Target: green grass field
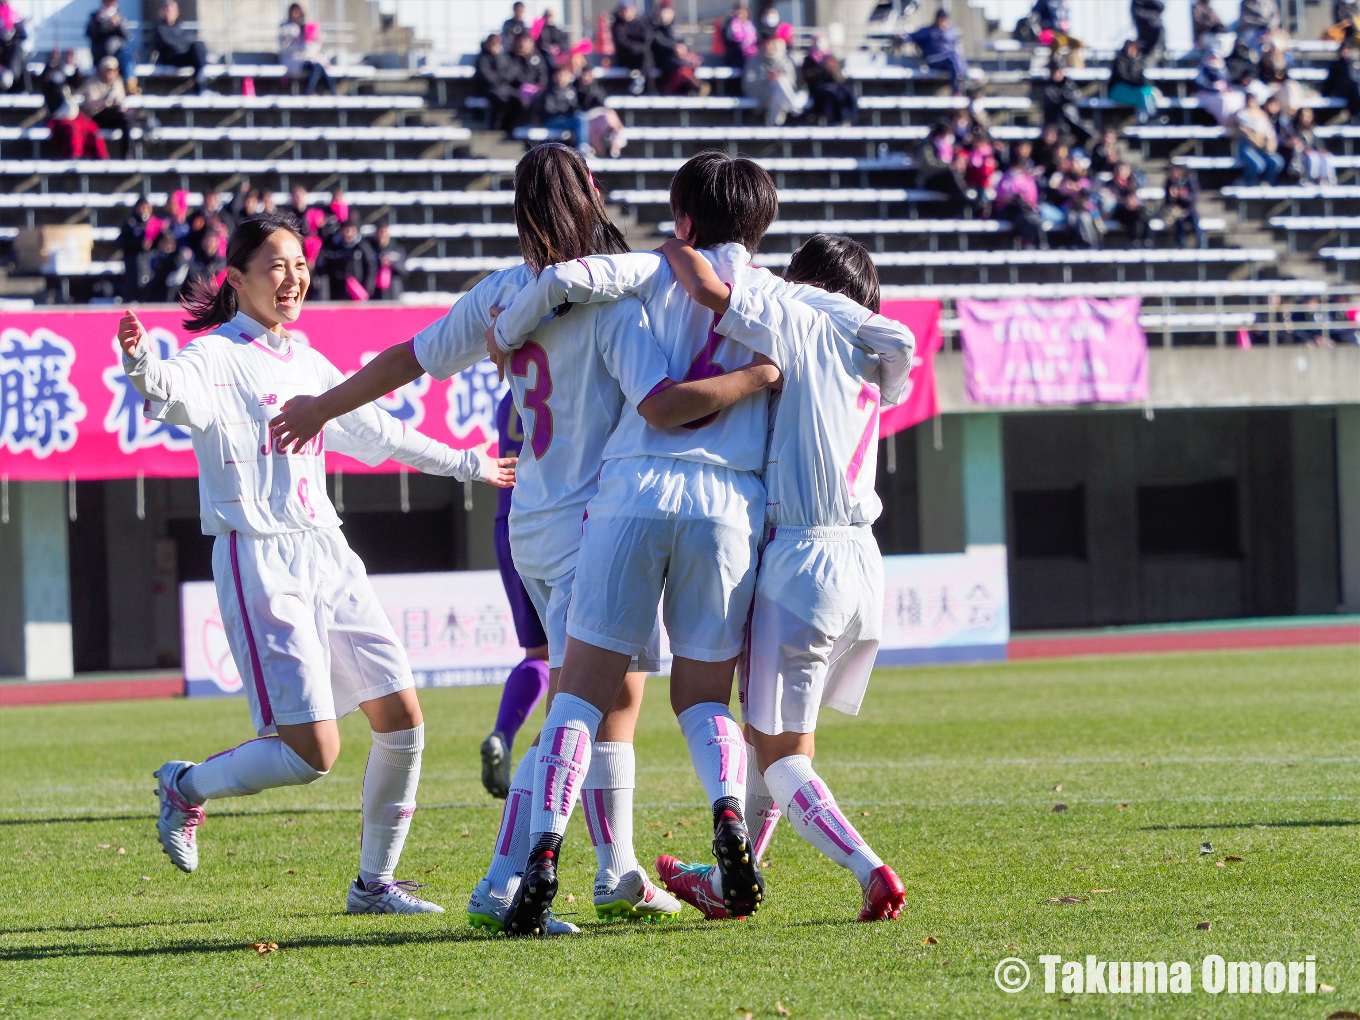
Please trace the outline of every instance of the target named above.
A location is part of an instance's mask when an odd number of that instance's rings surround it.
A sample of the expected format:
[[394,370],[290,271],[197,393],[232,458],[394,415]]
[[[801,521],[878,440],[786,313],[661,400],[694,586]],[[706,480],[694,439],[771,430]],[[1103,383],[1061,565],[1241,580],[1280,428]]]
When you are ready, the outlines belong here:
[[[1318,1017],[1360,1008],[1360,652],[1353,648],[1096,659],[879,672],[860,718],[824,714],[819,766],[851,819],[908,885],[908,908],[899,922],[857,924],[858,886],[782,824],[769,855],[769,903],[749,922],[702,923],[691,910],[669,926],[595,922],[588,908],[595,860],[579,816],[564,847],[562,910],[582,909],[583,936],[573,940],[511,941],[470,930],[461,911],[486,863],[501,807],[480,789],[476,749],[493,716],[499,689],[424,692],[427,741],[421,803],[401,871],[450,911],[442,918],[345,917],[344,886],[356,870],[360,783],[368,740],[359,715],[342,726],[348,744],[334,773],[314,786],[210,804],[197,874],[175,872],[155,840],[151,771],[169,757],[199,758],[250,736],[244,701],[176,701],[0,709],[0,1018],[31,1017],[716,1017],[852,1017],[1015,1017],[1019,1016]],[[707,860],[707,811],[660,681],[653,682],[638,738],[637,856],[648,864],[660,852]],[[1044,995],[1039,954],[1132,961],[1190,961],[1196,990],[1186,995]],[[1227,996],[1200,991],[1200,960],[1210,952],[1231,960],[1300,961],[1311,952],[1332,994]],[[997,990],[992,969],[1012,955],[1026,960],[1036,979],[1016,996]],[[271,941],[281,948],[261,957],[248,944]]]

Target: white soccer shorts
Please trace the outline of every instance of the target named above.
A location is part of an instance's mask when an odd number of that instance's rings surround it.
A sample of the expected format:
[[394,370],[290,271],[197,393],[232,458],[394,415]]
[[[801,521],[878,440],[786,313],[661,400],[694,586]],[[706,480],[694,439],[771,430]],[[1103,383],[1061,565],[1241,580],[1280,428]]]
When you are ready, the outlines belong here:
[[761,555],[747,650],[740,672],[739,691],[743,722],[766,734],[814,732],[820,707],[824,705],[853,716],[859,713],[881,638],[884,587],[882,558],[869,526],[857,527],[775,528]]
[[[572,600],[574,571],[550,582],[524,575],[521,578],[542,623],[548,639],[550,668],[560,668],[563,662],[567,627],[567,613]],[[628,672],[658,672],[661,667],[659,622],[653,610],[652,632],[643,645],[635,649]]]
[[363,566],[337,527],[259,537],[235,533],[218,536],[213,549],[213,569],[219,606],[231,651],[243,681],[256,731],[261,735],[275,732],[277,726],[341,718],[368,701],[414,686],[407,655],[371,586]]
[[661,601],[672,652],[679,657],[719,663],[740,654],[755,580],[755,558],[764,512],[764,486],[753,473],[657,456],[605,461],[598,492],[588,507],[567,628],[572,638],[622,653],[641,645],[654,625],[656,605]]

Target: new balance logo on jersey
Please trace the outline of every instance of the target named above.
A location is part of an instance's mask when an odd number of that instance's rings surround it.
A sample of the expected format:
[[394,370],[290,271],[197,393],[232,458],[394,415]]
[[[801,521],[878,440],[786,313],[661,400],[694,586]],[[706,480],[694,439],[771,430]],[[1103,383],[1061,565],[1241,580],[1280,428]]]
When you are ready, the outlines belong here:
[[271,394],[265,394],[259,402],[259,406],[264,407],[277,405],[279,402],[277,394]]

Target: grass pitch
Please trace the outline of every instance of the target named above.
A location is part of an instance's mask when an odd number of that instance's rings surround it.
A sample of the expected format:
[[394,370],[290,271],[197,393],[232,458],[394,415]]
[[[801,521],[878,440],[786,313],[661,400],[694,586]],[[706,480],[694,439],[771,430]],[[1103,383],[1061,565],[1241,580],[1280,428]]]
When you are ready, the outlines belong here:
[[[898,923],[855,924],[859,892],[851,876],[819,856],[783,822],[769,854],[770,900],[754,920],[705,924],[690,909],[673,925],[595,922],[589,903],[595,861],[579,817],[565,845],[561,909],[577,909],[586,932],[575,940],[511,941],[468,929],[462,907],[487,861],[501,806],[481,791],[476,748],[493,718],[499,689],[422,692],[428,736],[421,801],[401,871],[450,912],[442,918],[345,917],[345,886],[357,867],[358,803],[368,736],[358,714],[342,725],[347,744],[334,773],[314,786],[210,804],[198,874],[174,871],[155,840],[151,771],[169,757],[199,758],[251,736],[244,701],[169,701],[0,710],[0,1018],[33,1017],[716,1017],[969,1017],[1014,1016],[1321,1017],[1360,1006],[1360,655],[1354,647],[1287,651],[1076,660],[879,672],[859,719],[824,713],[817,762],[850,818],[906,882],[909,906]],[[652,683],[638,738],[637,851],[647,865],[658,852],[707,861],[708,814],[660,681]],[[1197,990],[1188,995],[1070,996],[1043,993],[1039,954],[1081,959],[1190,961]],[[1209,952],[1234,960],[1295,961],[1314,953],[1326,994],[1225,996],[1200,991],[1200,960]],[[1036,978],[1021,994],[1003,995],[992,979],[999,960],[1022,957]],[[281,947],[263,957],[247,947],[262,941]]]

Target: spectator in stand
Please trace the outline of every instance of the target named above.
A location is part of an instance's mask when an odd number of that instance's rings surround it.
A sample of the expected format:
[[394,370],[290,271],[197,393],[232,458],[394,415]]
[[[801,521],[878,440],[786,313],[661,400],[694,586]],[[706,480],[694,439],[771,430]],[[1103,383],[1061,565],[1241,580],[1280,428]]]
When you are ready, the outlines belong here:
[[256,189],[248,187],[238,193],[237,200],[233,202],[232,211],[237,218],[238,224],[258,217],[263,214],[261,193]]
[[1238,43],[1245,43],[1250,50],[1257,50],[1263,37],[1279,30],[1282,26],[1282,19],[1278,0],[1241,0],[1241,4],[1237,29]]
[[199,281],[211,285],[216,285],[219,276],[225,273],[226,267],[225,252],[228,232],[220,222],[212,222],[206,226],[201,235],[190,248],[192,259],[188,268],[186,279]]
[[118,57],[106,56],[100,60],[95,76],[81,88],[78,99],[81,112],[91,119],[99,128],[121,132],[121,137],[115,140],[116,159],[126,159],[129,151],[133,120],[126,106],[127,95],[121,75]]
[[536,95],[530,111],[531,121],[535,126],[547,128],[551,135],[565,132],[571,135],[573,144],[579,145],[587,140],[587,134],[580,115],[582,111],[579,96],[575,87],[573,71],[568,63],[555,68],[550,85]]
[[519,103],[516,86],[512,83],[508,57],[502,52],[502,41],[500,35],[492,34],[483,39],[480,52],[476,60],[473,84],[473,93],[486,99],[489,104],[489,126],[494,130],[508,130],[506,123],[507,116],[517,114]]
[[130,40],[130,32],[122,19],[117,0],[100,0],[99,6],[91,13],[86,26],[86,34],[89,39],[92,61],[97,68],[105,57],[114,57],[118,62],[127,92],[134,95],[138,92],[134,55]]
[[137,300],[141,287],[138,277],[137,259],[142,252],[149,250],[155,235],[160,230],[160,221],[154,218],[152,204],[145,195],[139,195],[131,212],[121,226],[118,243],[123,255],[124,273],[121,296],[127,301]]
[[1149,244],[1149,215],[1138,195],[1138,184],[1128,163],[1118,163],[1115,168],[1111,179],[1104,188],[1110,211],[1110,217],[1123,226],[1133,248],[1141,248]]
[[702,60],[689,50],[688,46],[677,34],[674,26],[675,10],[670,0],[663,0],[652,12],[651,16],[653,60],[657,69],[660,91],[667,95],[702,96],[709,94],[710,88],[707,83],[700,82],[693,71]]
[[1331,154],[1317,137],[1315,116],[1312,107],[1301,107],[1292,118],[1282,117],[1280,122],[1282,149],[1287,158],[1286,175],[1291,182],[1309,185],[1336,185],[1337,179]]
[[1145,72],[1145,59],[1138,40],[1132,38],[1125,41],[1112,66],[1109,80],[1108,95],[1109,101],[1135,108],[1139,124],[1147,124],[1157,113],[1161,94],[1147,79]]
[[172,235],[178,245],[184,245],[193,229],[190,222],[188,206],[188,192],[184,190],[175,190],[170,196],[167,205],[167,216],[162,230]]
[[1212,4],[1212,0],[1194,0],[1191,11],[1192,25],[1192,38],[1197,49],[1203,52],[1213,50],[1215,43],[1214,37],[1226,33],[1226,27]]
[[750,17],[750,9],[746,3],[740,2],[733,6],[731,13],[722,25],[721,36],[723,63],[727,66],[744,71],[747,61],[754,57],[758,48],[759,32]]
[[1325,38],[1339,40],[1360,34],[1360,0],[1333,0],[1332,7],[1333,27],[1325,34]]
[[1164,0],[1130,0],[1131,16],[1140,50],[1148,63],[1154,64],[1159,61],[1165,46],[1165,30],[1163,22],[1163,15],[1165,8]]
[[64,53],[58,49],[53,49],[45,66],[38,79],[38,85],[44,99],[49,114],[55,116],[60,109],[67,104],[83,85],[85,78],[77,63],[74,50],[68,50]]
[[1247,92],[1245,100],[1245,107],[1235,116],[1233,128],[1238,141],[1238,159],[1243,173],[1238,184],[1249,187],[1256,186],[1263,178],[1268,185],[1275,185],[1286,163],[1278,151],[1278,138],[1273,125],[1254,94]]
[[1212,50],[1205,50],[1195,81],[1196,95],[1200,108],[1213,117],[1220,126],[1228,126],[1245,104],[1245,92],[1235,87],[1230,79],[1224,59]]
[[1261,90],[1257,98],[1274,96],[1278,99],[1285,114],[1291,118],[1313,93],[1289,75],[1290,63],[1281,37],[1277,36],[1263,41],[1258,69]]
[[1019,141],[1012,146],[1009,165],[997,184],[994,208],[999,219],[1009,223],[1024,248],[1047,248],[1047,240],[1039,207],[1039,193],[1033,164],[1030,157],[1031,147],[1029,142]]
[[1168,227],[1173,229],[1177,246],[1184,249],[1188,234],[1193,233],[1198,248],[1206,248],[1206,239],[1200,227],[1197,205],[1199,194],[1198,181],[1188,168],[1173,163],[1168,167],[1165,184],[1165,196],[1160,212],[1161,217]]
[[852,87],[846,82],[838,60],[829,48],[829,44],[825,37],[818,36],[804,58],[801,69],[801,77],[810,97],[804,117],[812,123],[830,125],[852,125],[857,118],[857,101]]
[[619,158],[627,142],[624,126],[617,113],[607,105],[607,93],[595,78],[594,72],[587,63],[582,69],[575,84],[583,112],[582,116],[585,122],[586,142],[591,152],[597,155],[606,155],[610,158]]
[[296,82],[305,82],[305,95],[314,95],[321,86],[327,93],[334,94],[334,88],[327,69],[328,59],[322,50],[322,30],[319,22],[307,22],[302,4],[294,3],[289,6],[287,18],[279,29],[279,60],[286,68],[289,78]]
[[1119,135],[1117,129],[1107,126],[1103,131],[1098,141],[1091,151],[1090,158],[1090,171],[1093,176],[1098,176],[1104,174],[1112,174],[1115,168],[1123,159],[1119,152]]
[[1062,66],[1056,63],[1050,63],[1048,78],[1041,89],[1043,123],[1057,124],[1064,133],[1072,137],[1078,146],[1085,144],[1090,135],[1083,123],[1078,105],[1079,95],[1073,83],[1068,79]]
[[507,135],[527,119],[528,113],[538,93],[548,86],[550,78],[548,65],[536,48],[533,38],[526,31],[517,37],[507,62],[508,83],[515,89],[515,103],[513,108],[506,110],[503,119]]
[[372,248],[362,240],[359,222],[354,219],[347,219],[338,232],[329,238],[317,261],[317,271],[327,282],[329,300],[368,301],[372,293],[376,276],[377,260]]
[[203,193],[203,201],[198,211],[210,223],[219,223],[229,234],[234,225],[234,220],[229,211],[222,206],[220,194],[211,188]]
[[1068,0],[1035,0],[1028,20],[1037,28],[1038,36],[1036,41],[1049,46],[1054,57],[1063,50],[1068,50],[1068,60],[1072,67],[1077,68],[1084,66],[1081,51],[1083,43],[1070,35],[1070,14]]
[[984,129],[978,128],[973,131],[965,141],[964,148],[968,156],[968,163],[965,175],[965,181],[969,188],[977,193],[983,202],[990,203],[995,193],[995,186],[1000,176],[1000,170],[997,151],[990,137]]
[[569,38],[566,32],[556,24],[555,13],[550,7],[543,11],[541,18],[530,30],[536,37],[536,46],[550,66],[556,66],[568,55],[570,48]]
[[311,235],[313,231],[311,226],[308,222],[308,213],[310,208],[309,193],[306,187],[300,184],[294,184],[290,189],[290,202],[282,209],[295,219],[304,237]]
[[368,242],[376,262],[376,267],[372,297],[375,300],[390,301],[400,299],[404,291],[406,276],[406,253],[403,247],[392,240],[389,220],[381,219],[377,223],[374,235]]
[[616,52],[615,61],[617,65],[629,69],[632,73],[631,91],[635,94],[656,94],[655,71],[652,48],[653,34],[651,25],[647,19],[639,18],[634,0],[620,0],[615,10],[612,25],[612,34]]
[[916,46],[927,66],[934,70],[943,70],[948,74],[951,91],[957,96],[962,94],[962,84],[968,77],[968,64],[963,51],[961,36],[958,30],[951,25],[948,11],[941,6],[930,24],[909,34],[907,38]]
[[207,62],[207,51],[204,43],[196,39],[193,33],[179,25],[180,11],[176,0],[163,0],[160,7],[160,18],[152,32],[149,48],[154,55],[154,62],[161,65],[192,68],[194,72],[194,83],[197,93],[202,94],[206,88],[204,69]]
[[1341,43],[1337,56],[1330,66],[1321,90],[1324,96],[1345,100],[1352,119],[1360,115],[1360,53],[1354,39],[1347,39]]
[[519,37],[530,33],[530,27],[525,19],[526,13],[525,3],[515,2],[512,8],[512,16],[503,23],[500,35],[506,52],[514,52],[515,44]]
[[24,47],[27,37],[25,22],[18,14],[8,0],[0,0],[0,92],[32,92],[32,85],[26,63],[27,58]]
[[1062,206],[1067,227],[1073,237],[1074,247],[1082,247],[1088,250],[1098,250],[1101,246],[1102,225],[1085,163],[1075,155],[1069,155],[1061,168],[1057,191],[1063,202]]
[[926,138],[919,144],[913,153],[913,161],[917,174],[918,185],[925,190],[936,187],[932,182],[933,178],[942,173],[948,172],[953,159],[955,144],[955,136],[949,123],[942,119],[936,121],[931,127]]
[[192,253],[178,244],[172,234],[162,229],[156,236],[147,265],[146,278],[140,300],[159,303],[176,303],[180,290],[186,281],[193,259]]
[[1045,178],[1057,169],[1057,163],[1054,158],[1054,151],[1062,142],[1060,127],[1054,123],[1045,123],[1041,129],[1040,136],[1032,147],[1032,159]]
[[764,113],[767,126],[781,126],[790,114],[798,111],[803,106],[795,90],[795,73],[793,64],[784,51],[784,43],[774,35],[762,35],[756,55],[748,61],[743,74],[743,91],[746,96],[757,100]]

